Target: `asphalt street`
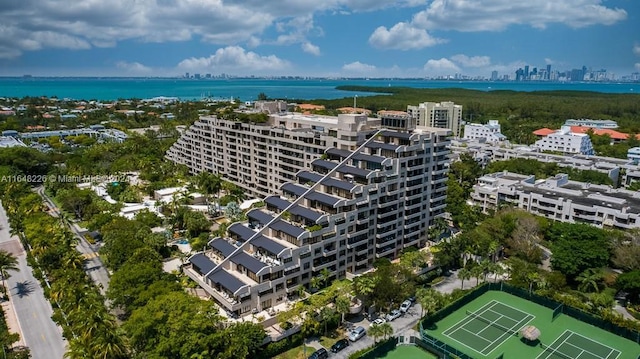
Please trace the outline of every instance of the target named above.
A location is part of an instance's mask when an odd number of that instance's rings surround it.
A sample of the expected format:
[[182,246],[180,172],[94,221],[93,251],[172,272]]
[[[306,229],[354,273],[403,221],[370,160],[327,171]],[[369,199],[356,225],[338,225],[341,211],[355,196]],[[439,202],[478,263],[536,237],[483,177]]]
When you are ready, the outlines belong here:
[[10,277],[7,281],[7,287],[10,292],[10,299],[14,307],[25,344],[30,348],[32,358],[49,358],[54,359],[63,358],[65,351],[66,343],[62,335],[62,330],[51,318],[53,311],[50,304],[44,296],[42,287],[38,281],[33,275],[32,269],[27,265],[26,254],[18,238],[10,235],[10,229],[4,208],[0,207],[0,247],[14,254],[17,258],[19,271],[10,272]]
[[[78,243],[76,249],[84,256],[85,260],[84,268],[86,272],[93,281],[99,288],[102,294],[105,294],[109,284],[109,273],[98,255],[99,245],[89,243],[75,225],[71,224],[65,220],[64,222],[67,226],[78,239]],[[37,190],[38,194],[42,197],[45,203],[49,208],[50,214],[55,217],[60,217],[60,213],[54,202],[44,193],[44,188],[40,186]]]

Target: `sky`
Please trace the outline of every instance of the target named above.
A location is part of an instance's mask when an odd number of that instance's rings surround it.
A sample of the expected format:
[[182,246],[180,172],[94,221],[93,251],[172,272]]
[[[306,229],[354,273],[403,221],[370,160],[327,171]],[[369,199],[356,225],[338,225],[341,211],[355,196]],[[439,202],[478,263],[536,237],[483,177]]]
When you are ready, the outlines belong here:
[[640,0],[282,0],[0,0],[0,76],[179,76],[187,73],[270,76],[425,77],[460,74],[489,77],[492,71],[513,76],[515,70],[526,65],[543,68],[550,64],[553,69],[562,71],[585,66],[594,69],[605,69],[620,76],[640,71]]

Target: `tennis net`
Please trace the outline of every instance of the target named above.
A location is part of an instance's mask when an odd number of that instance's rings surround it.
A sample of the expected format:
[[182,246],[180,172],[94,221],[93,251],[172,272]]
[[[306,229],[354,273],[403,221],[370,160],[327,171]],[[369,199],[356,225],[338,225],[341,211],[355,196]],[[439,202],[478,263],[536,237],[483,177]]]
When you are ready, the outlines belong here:
[[558,351],[557,352],[557,348],[555,349],[543,344],[544,343],[540,343],[540,345],[545,351],[544,353],[552,354],[545,357],[548,359],[553,359],[557,356],[566,359],[573,359],[575,358]]
[[475,313],[468,310],[466,312],[467,315],[473,317],[471,318],[477,319],[483,322],[510,334],[513,335],[517,336],[518,335],[518,331],[511,328],[508,328],[496,323],[495,322],[481,316],[476,313]]

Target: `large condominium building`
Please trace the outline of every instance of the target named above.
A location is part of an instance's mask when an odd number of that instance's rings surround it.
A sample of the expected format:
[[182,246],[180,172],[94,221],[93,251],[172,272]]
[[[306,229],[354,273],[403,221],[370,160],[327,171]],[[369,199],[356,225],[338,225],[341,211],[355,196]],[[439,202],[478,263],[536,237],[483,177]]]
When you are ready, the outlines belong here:
[[[302,117],[273,117],[270,127],[237,123],[235,138],[246,133],[251,138],[258,131],[265,131],[263,144],[272,146],[272,150],[264,149],[266,160],[272,154],[270,167],[283,171],[280,164],[293,158],[305,164],[309,155],[309,168],[293,169],[287,174],[292,177],[264,199],[264,207],[250,210],[244,223],[233,223],[228,229],[227,235],[210,241],[208,249],[191,257],[185,272],[196,281],[230,314],[243,316],[269,309],[297,296],[297,289],[308,284],[324,270],[328,270],[332,279],[350,277],[368,269],[377,258],[395,258],[406,247],[424,245],[431,221],[444,214],[449,156],[448,148],[450,131],[436,128],[416,127],[407,113],[381,114],[380,122],[386,125],[384,129],[363,117],[351,116],[334,118]],[[316,129],[282,126],[294,118],[300,119],[290,123],[313,123]],[[301,147],[290,155],[281,155],[282,142]],[[298,137],[285,142],[281,140],[287,135]],[[321,149],[317,152],[306,152],[306,148]],[[323,150],[316,141],[325,141]],[[225,120],[218,125],[230,126]]]
[[535,142],[534,147],[542,151],[548,151],[589,155],[594,155],[594,150],[589,135],[585,133],[573,133],[570,126],[562,126],[560,130],[554,132],[547,135],[541,139]]
[[242,122],[235,119],[226,119],[213,116],[202,117],[189,128],[168,151],[166,157],[174,162],[184,164],[194,173],[205,171],[222,174],[224,178],[243,188],[249,197],[263,198],[277,192],[282,184],[296,179],[295,174],[299,171],[311,168],[311,163],[322,156],[326,149],[331,147],[343,150],[355,150],[358,141],[363,139],[367,131],[379,126],[380,119],[357,114],[342,114],[337,117],[306,115],[295,113],[271,114],[265,123]]
[[424,126],[450,129],[454,136],[459,136],[460,126],[462,119],[462,106],[451,102],[442,102],[438,103],[430,102],[425,102],[415,106],[411,105],[407,106],[407,111],[416,121],[416,126]]
[[506,172],[501,172],[482,176],[474,186],[470,201],[475,205],[482,207],[483,211],[495,210],[502,204],[509,204],[535,214],[557,221],[575,223],[587,223],[601,228],[605,226],[621,229],[640,228],[640,194],[636,191],[631,191],[623,189],[614,189],[609,186],[597,185],[569,180],[567,174],[560,174],[548,179],[536,181],[534,175],[522,175]]

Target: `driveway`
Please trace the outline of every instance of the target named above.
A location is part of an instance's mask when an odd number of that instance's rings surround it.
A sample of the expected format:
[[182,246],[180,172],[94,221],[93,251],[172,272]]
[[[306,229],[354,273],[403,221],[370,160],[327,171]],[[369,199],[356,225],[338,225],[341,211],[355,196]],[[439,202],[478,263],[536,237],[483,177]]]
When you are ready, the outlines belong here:
[[[414,303],[408,311],[408,312],[391,322],[390,323],[394,330],[393,336],[399,336],[406,332],[411,331],[419,321],[421,312],[421,308],[418,303]],[[365,348],[371,347],[374,343],[373,337],[366,335],[356,342],[350,342],[350,346],[338,353],[330,353],[329,357],[333,359],[346,359],[350,354]],[[368,320],[364,318],[357,321],[347,321],[348,325],[354,328],[358,326],[362,326],[368,330],[370,323]],[[321,345],[314,343],[313,347],[321,347]],[[330,347],[325,349],[330,350]],[[379,338],[380,341],[383,338]]]

